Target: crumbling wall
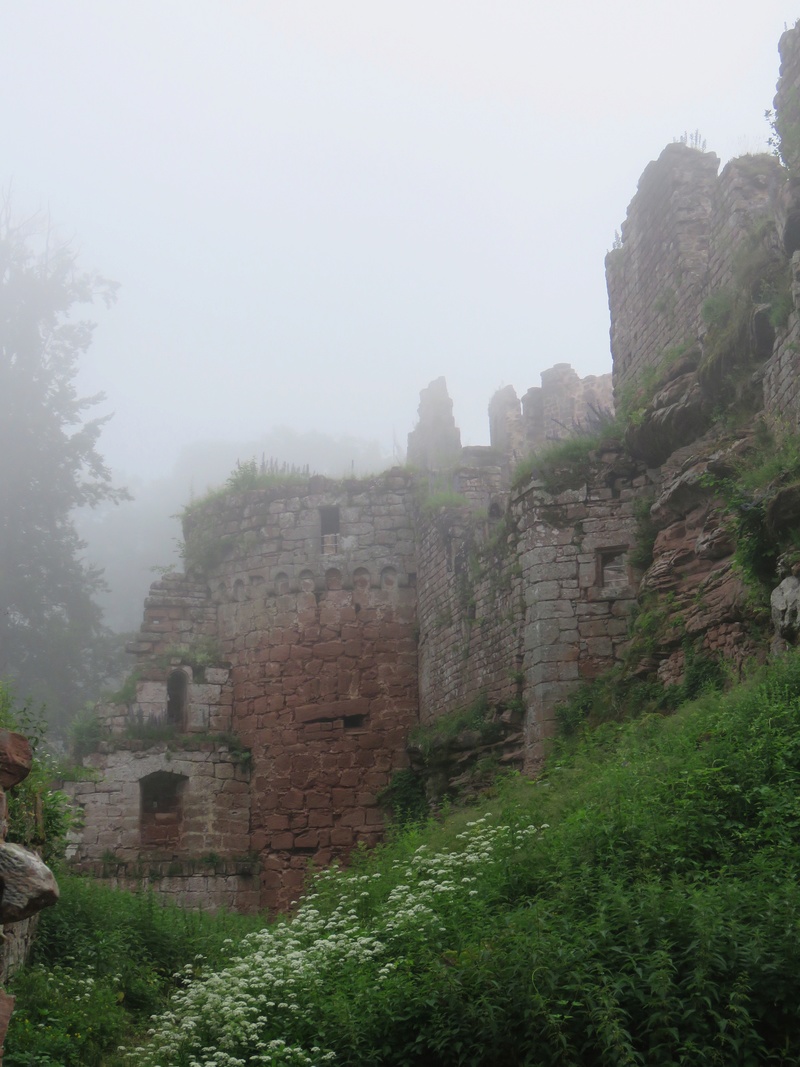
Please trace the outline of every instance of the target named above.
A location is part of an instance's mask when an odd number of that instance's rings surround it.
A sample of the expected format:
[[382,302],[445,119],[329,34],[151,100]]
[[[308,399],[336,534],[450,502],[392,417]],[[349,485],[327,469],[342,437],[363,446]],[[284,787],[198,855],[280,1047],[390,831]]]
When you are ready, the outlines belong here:
[[[104,774],[99,783],[78,783],[73,792],[86,815],[77,858],[120,879],[134,877],[145,860],[159,886],[190,901],[207,892],[212,903],[228,903],[235,892],[238,907],[285,908],[300,892],[310,857],[322,865],[361,842],[375,843],[384,825],[378,798],[396,770],[407,766],[406,737],[418,714],[416,639],[416,566],[410,474],[397,470],[370,481],[335,482],[313,478],[221,496],[189,511],[184,526],[189,577],[171,575],[156,585],[147,604],[142,632],[133,646],[138,654],[136,693],[129,706],[103,708],[103,720],[112,735],[89,760]],[[171,726],[176,737],[161,744],[146,739],[149,727]],[[229,731],[242,769],[233,771],[224,746]],[[215,855],[219,869],[197,870],[204,853]],[[156,818],[146,820],[142,797],[155,797]],[[256,877],[236,872],[247,854]],[[176,812],[180,806],[181,830],[175,831]],[[189,862],[189,872],[172,869]],[[196,665],[205,656],[213,665]]]
[[191,579],[180,573],[168,573],[152,584],[144,608],[144,620],[136,639],[127,646],[127,651],[139,657],[153,658],[200,640],[214,637],[216,626],[216,613],[213,605],[208,598],[205,583]]
[[785,177],[778,159],[768,153],[734,158],[724,167],[715,186],[709,232],[709,254],[706,286],[701,294],[701,302],[708,295],[737,282],[736,274],[737,260],[741,259],[742,242],[754,233],[755,229],[773,217],[778,190]]
[[520,402],[512,386],[507,386],[495,393],[489,404],[490,445],[505,457],[506,466],[512,471],[521,460],[551,443],[571,436],[575,433],[589,429],[614,410],[612,374],[580,378],[569,363],[559,363],[541,373],[541,385],[528,389]]
[[430,383],[428,387],[421,391],[417,426],[408,434],[407,455],[408,464],[420,470],[435,470],[452,467],[458,460],[461,448],[460,432],[455,424],[452,401],[448,393],[445,378],[441,377]]
[[621,229],[621,244],[606,256],[606,273],[611,315],[611,342],[615,394],[617,398],[649,368],[657,368],[666,349],[697,337],[701,327],[700,309],[706,292],[711,222],[717,185],[718,156],[675,143],[667,145],[657,160],[650,163],[644,171]]
[[766,364],[763,384],[765,413],[770,421],[777,426],[796,430],[800,425],[800,374],[798,370],[798,354],[800,350],[800,24],[782,34],[779,45],[781,59],[780,76],[774,103],[776,131],[780,136],[780,152],[790,172],[779,197],[778,211],[779,229],[785,251],[791,258],[793,311],[786,332],[778,336],[771,359]]

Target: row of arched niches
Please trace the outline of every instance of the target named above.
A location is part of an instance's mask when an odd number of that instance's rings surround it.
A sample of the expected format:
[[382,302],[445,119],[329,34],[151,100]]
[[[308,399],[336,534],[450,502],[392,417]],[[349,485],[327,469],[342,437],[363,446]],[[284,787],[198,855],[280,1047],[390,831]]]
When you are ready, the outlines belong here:
[[368,568],[359,567],[348,573],[336,568],[330,568],[318,574],[309,569],[294,571],[279,571],[268,579],[260,573],[220,580],[212,587],[212,598],[216,603],[241,602],[291,594],[344,590],[365,592],[371,589],[378,589],[390,592],[404,586],[415,586],[417,576],[413,573],[402,573],[392,566],[386,566],[372,573]]

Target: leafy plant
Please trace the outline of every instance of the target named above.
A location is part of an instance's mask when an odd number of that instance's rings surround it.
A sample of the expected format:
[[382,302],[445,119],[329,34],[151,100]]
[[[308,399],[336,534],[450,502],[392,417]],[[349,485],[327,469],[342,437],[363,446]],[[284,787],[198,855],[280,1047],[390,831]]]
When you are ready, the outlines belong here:
[[98,743],[107,736],[107,731],[98,716],[95,706],[87,705],[77,714],[70,725],[69,732],[70,749],[72,757],[79,761],[83,757],[96,750]]
[[201,636],[192,639],[188,644],[170,646],[156,657],[155,662],[161,669],[167,669],[176,661],[182,664],[192,667],[194,680],[202,682],[206,668],[218,666],[223,663],[222,652],[218,641],[214,638]]
[[9,790],[6,795],[8,811],[8,840],[39,851],[48,864],[62,855],[65,849],[67,834],[72,822],[72,808],[68,797],[62,792],[52,788],[52,781],[60,775],[59,764],[45,749],[46,725],[42,714],[26,705],[16,705],[8,687],[0,682],[0,727],[24,734],[29,741],[33,757],[31,771],[23,781]]
[[378,802],[390,811],[392,818],[396,825],[403,827],[423,821],[430,816],[430,808],[427,800],[423,778],[409,767],[393,773],[390,783],[378,796]]
[[116,691],[104,694],[103,699],[106,703],[122,705],[129,705],[135,703],[137,698],[137,687],[140,677],[140,673],[137,669],[133,669],[126,677],[121,687]]
[[425,757],[429,757],[437,749],[445,747],[464,731],[469,730],[477,732],[483,741],[494,739],[499,735],[497,724],[492,721],[492,712],[486,695],[482,694],[467,707],[455,710],[438,718],[430,726],[416,726],[409,735],[409,743]]
[[800,658],[792,656],[752,683],[723,696],[709,692],[671,717],[648,715],[634,723],[601,725],[568,750],[555,751],[538,783],[509,779],[481,818],[460,814],[399,833],[383,848],[355,855],[350,869],[319,873],[293,919],[268,926],[234,947],[221,968],[188,977],[154,1027],[152,1046],[131,1050],[137,1064],[189,1064],[198,1057],[300,1064],[485,1064],[644,1063],[665,1067],[676,1062],[796,1062],[800,1053],[800,944],[793,933],[800,919],[796,784],[800,766]]
[[587,430],[573,429],[570,436],[551,444],[520,462],[513,472],[512,485],[518,488],[535,476],[543,481],[546,491],[554,495],[567,489],[577,488],[589,479],[593,453],[605,444],[621,441],[622,423],[608,412],[599,412]]
[[648,496],[637,496],[633,505],[635,524],[635,541],[628,553],[628,561],[635,568],[641,571],[647,570],[653,562],[654,547],[658,529],[651,517],[652,499]]

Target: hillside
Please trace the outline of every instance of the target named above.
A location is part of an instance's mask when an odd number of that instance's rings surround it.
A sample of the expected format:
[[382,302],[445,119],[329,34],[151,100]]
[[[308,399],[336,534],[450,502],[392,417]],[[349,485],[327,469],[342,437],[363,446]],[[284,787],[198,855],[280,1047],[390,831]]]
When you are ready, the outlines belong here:
[[[56,961],[66,990],[89,968],[95,984],[89,1003],[96,1012],[102,989],[144,1029],[152,997],[142,999],[142,975],[114,953],[96,953],[86,902],[91,886],[71,885],[66,904],[44,915],[36,965],[16,985],[20,999],[9,1036],[7,1063],[202,1065],[309,1064],[665,1064],[800,1063],[800,848],[797,831],[800,820],[800,656],[793,652],[764,673],[724,694],[708,690],[669,716],[649,714],[628,724],[608,723],[558,746],[536,783],[512,774],[476,807],[398,833],[385,846],[358,856],[348,871],[321,872],[292,919],[281,919],[236,941],[211,938],[215,963],[190,958],[173,978],[172,1003],[150,1031],[152,1039],[118,1060],[86,1035],[54,1061],[29,1058],[28,1050],[47,1048],[40,1026],[58,1034],[60,1002],[29,1003],[37,971]],[[113,927],[98,923],[100,942],[129,943],[132,961],[148,948],[130,934],[142,920],[141,907],[118,893]],[[186,921],[150,903],[157,921],[149,950],[176,953]],[[68,998],[74,1032],[80,1030],[79,1014]],[[95,895],[95,913],[108,910]]]

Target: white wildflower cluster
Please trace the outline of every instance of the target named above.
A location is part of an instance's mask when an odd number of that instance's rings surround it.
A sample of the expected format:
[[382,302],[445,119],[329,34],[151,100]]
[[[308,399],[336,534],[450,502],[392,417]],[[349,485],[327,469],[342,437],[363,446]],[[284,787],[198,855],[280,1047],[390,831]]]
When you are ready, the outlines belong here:
[[292,920],[282,921],[246,937],[226,968],[193,980],[191,964],[181,976],[187,984],[173,996],[172,1010],[156,1019],[150,1047],[131,1050],[131,1059],[144,1067],[250,1067],[254,1065],[290,1065],[313,1067],[335,1061],[334,1051],[301,1041],[303,1036],[314,1034],[321,1000],[331,988],[371,990],[389,980],[409,949],[422,943],[431,951],[442,951],[458,930],[461,919],[477,907],[485,884],[543,827],[492,825],[488,816],[468,824],[466,831],[458,836],[459,851],[432,853],[424,846],[378,873],[345,872],[334,867],[317,877],[317,891],[308,895]]

